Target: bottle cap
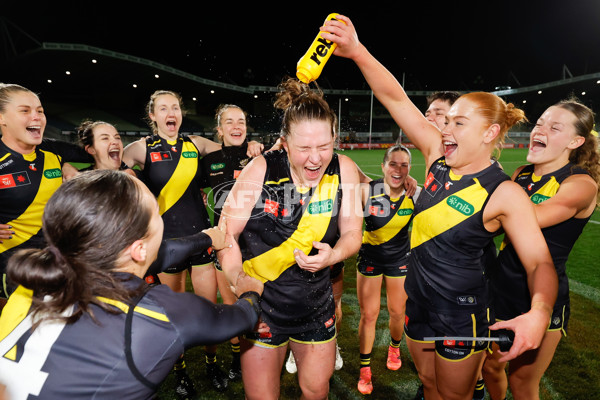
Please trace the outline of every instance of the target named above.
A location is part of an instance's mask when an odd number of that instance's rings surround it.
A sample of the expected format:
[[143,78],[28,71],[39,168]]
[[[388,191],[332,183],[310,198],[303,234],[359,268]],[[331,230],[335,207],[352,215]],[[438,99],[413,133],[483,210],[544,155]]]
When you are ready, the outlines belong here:
[[304,83],[308,84],[309,83],[312,81],[310,72],[303,68],[298,68],[296,74],[297,78]]

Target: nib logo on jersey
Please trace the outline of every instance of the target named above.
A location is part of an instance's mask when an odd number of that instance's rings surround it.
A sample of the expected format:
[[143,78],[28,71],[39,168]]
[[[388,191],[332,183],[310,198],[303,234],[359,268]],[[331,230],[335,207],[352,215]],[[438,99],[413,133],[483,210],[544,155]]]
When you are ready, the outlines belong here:
[[0,175],[0,189],[7,189],[30,184],[31,183],[28,175],[26,171],[21,172],[13,173],[12,174]]

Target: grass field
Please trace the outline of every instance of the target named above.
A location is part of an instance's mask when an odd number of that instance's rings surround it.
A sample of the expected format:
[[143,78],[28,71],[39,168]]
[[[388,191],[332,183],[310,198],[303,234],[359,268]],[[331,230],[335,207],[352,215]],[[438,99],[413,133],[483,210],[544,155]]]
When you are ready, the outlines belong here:
[[[597,245],[600,241],[600,213],[596,211],[572,251],[567,267],[571,285],[571,315],[568,336],[561,341],[551,365],[542,381],[541,396],[542,400],[600,399],[600,341],[596,340],[597,329],[600,325],[600,275],[597,270],[599,258]],[[359,399],[365,397],[356,390],[359,366],[358,345],[358,324],[360,316],[356,292],[356,277],[355,258],[346,260],[345,267],[342,327],[338,337],[344,362],[343,369],[335,372],[331,380],[330,399]],[[412,399],[420,382],[403,339],[401,347],[403,366],[399,371],[389,371],[384,367],[389,339],[385,289],[382,293],[381,310],[377,326],[377,332],[371,359],[374,389],[369,397],[373,399]],[[218,393],[211,388],[205,379],[204,354],[202,347],[186,352],[188,370],[199,392],[198,399],[244,399],[242,382],[232,382],[226,392]],[[366,174],[374,178],[381,177],[381,162],[384,150],[347,150],[342,153],[352,158]],[[520,165],[524,164],[526,149],[506,149],[501,155],[499,160],[509,176]],[[283,370],[281,382],[281,399],[296,399],[300,397],[296,375],[291,375]],[[412,175],[421,184],[425,175],[425,166],[421,154],[414,149]],[[163,384],[159,392],[159,399],[173,399],[174,376],[170,375]],[[219,345],[218,361],[225,370],[230,362],[229,344]]]

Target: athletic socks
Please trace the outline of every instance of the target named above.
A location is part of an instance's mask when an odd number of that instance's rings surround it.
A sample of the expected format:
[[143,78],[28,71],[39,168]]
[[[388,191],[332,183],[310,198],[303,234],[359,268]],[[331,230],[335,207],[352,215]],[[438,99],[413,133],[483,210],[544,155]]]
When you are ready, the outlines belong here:
[[240,343],[234,344],[232,342],[231,347],[232,360],[230,368],[228,372],[228,378],[231,380],[238,380],[241,376],[241,364],[240,355],[241,357],[240,348]]
[[216,353],[206,353],[205,355],[206,363],[209,364],[215,364],[216,362]]
[[371,355],[371,353],[367,353],[367,354],[360,353],[360,368],[366,367],[370,367]]

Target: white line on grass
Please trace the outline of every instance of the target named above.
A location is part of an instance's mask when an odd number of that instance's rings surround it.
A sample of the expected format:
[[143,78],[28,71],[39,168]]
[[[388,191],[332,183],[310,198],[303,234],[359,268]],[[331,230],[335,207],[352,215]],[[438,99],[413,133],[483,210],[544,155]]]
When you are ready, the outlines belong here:
[[571,279],[569,279],[569,286],[570,290],[577,294],[590,300],[600,305],[600,290],[593,287]]

